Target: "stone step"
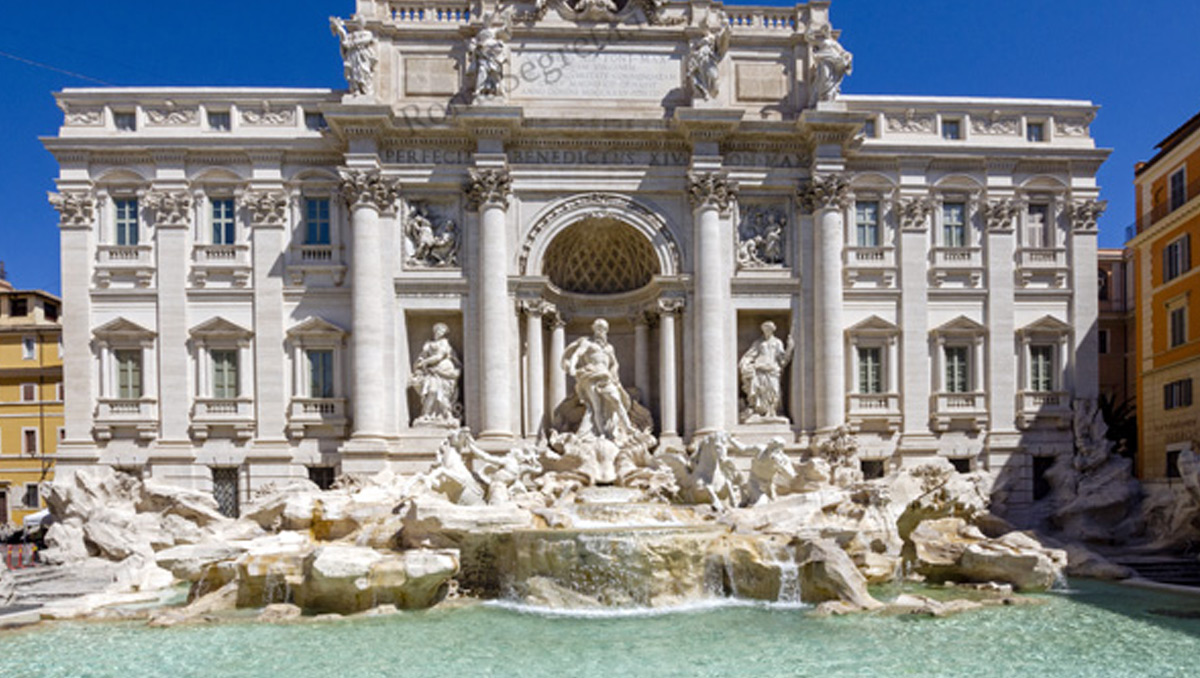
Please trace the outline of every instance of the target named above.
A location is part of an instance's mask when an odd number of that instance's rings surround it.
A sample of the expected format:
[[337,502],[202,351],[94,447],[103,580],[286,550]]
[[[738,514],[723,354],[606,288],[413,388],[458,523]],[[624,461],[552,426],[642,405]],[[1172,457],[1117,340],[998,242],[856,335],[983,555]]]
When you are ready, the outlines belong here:
[[1158,582],[1179,585],[1200,587],[1200,560],[1189,558],[1131,558],[1116,561],[1122,564],[1132,568],[1143,578]]

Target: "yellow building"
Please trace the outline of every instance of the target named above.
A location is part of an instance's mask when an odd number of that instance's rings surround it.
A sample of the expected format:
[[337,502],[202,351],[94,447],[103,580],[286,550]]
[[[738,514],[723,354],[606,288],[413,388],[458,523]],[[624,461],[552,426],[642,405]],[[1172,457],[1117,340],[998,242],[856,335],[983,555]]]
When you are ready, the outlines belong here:
[[1137,396],[1139,432],[1138,476],[1150,482],[1178,476],[1176,461],[1181,450],[1194,449],[1200,439],[1200,407],[1196,405],[1194,389],[1200,378],[1200,268],[1194,264],[1200,263],[1200,115],[1195,116],[1158,145],[1158,154],[1150,161],[1137,165],[1135,182],[1138,216],[1136,236],[1128,244],[1135,251]]
[[13,290],[0,274],[0,524],[11,523],[18,525],[25,516],[43,507],[38,485],[52,479],[54,457],[63,424],[60,299],[45,292]]

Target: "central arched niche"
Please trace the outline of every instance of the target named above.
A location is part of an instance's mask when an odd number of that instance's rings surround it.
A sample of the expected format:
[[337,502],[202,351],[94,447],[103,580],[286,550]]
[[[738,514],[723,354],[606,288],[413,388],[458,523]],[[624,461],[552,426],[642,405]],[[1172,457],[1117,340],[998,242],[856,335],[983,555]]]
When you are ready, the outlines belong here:
[[607,217],[587,217],[573,224],[556,236],[547,249],[543,261],[543,274],[548,277],[553,285],[564,292],[589,295],[609,295],[630,292],[643,288],[660,272],[659,259],[652,245],[646,237],[634,227],[618,219]]

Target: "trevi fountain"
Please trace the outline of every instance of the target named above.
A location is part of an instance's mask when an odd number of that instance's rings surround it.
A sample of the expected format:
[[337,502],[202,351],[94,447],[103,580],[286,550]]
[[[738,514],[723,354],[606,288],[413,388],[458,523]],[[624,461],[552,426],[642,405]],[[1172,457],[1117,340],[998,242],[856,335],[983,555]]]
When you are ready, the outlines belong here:
[[[78,131],[112,122],[96,97],[125,97],[155,131],[199,123],[205,109],[185,90],[164,108],[151,90],[62,92],[63,134],[47,143],[65,166],[54,202],[63,219],[67,388],[99,394],[96,403],[70,399],[57,481],[42,488],[51,516],[40,568],[0,574],[0,625],[28,627],[2,631],[5,676],[642,675],[1182,676],[1200,649],[1200,622],[1190,598],[1113,584],[1134,574],[1103,554],[1176,545],[1200,536],[1200,459],[1181,453],[1185,494],[1145,499],[1096,408],[1093,342],[1094,266],[1002,269],[1026,200],[1051,200],[1073,257],[1095,257],[1096,186],[1085,176],[1067,191],[1014,159],[982,197],[966,160],[892,181],[896,160],[878,135],[934,149],[942,106],[976,116],[953,123],[1052,167],[1058,153],[1104,161],[1088,135],[1090,102],[1052,102],[1055,140],[1027,150],[1016,130],[1048,111],[1022,100],[939,100],[841,96],[853,63],[819,0],[792,8],[725,7],[702,0],[550,0],[516,3],[360,1],[352,21],[332,20],[350,86],[345,93],[271,92],[240,104],[230,135],[306,149],[258,151],[243,207],[255,232],[252,262],[237,245],[199,244],[191,277],[131,259],[92,269],[90,228],[109,203],[129,204],[131,168],[98,199],[73,163],[93,138],[141,139],[142,129]],[[154,193],[147,201],[160,249],[184,256],[193,193]],[[606,43],[552,82],[545,44],[601,27]],[[1004,358],[1034,345],[1073,372],[1032,389]],[[405,96],[418,103],[454,97],[442,119],[398,122],[376,99]],[[203,367],[216,360],[245,372],[220,398]],[[550,124],[575,112],[582,98],[597,101],[595,130]],[[601,68],[646,68],[624,80],[626,104],[599,101],[614,85]],[[204,318],[188,285],[229,301],[229,317]],[[326,490],[302,476],[303,467],[334,458],[340,473]],[[114,362],[125,375],[147,360],[147,379],[110,394]],[[326,159],[341,175],[298,170],[291,198],[277,178]],[[279,235],[299,214],[310,240],[289,249]],[[1052,459],[1040,497],[1033,489],[1032,458]],[[346,262],[335,227],[339,218],[354,233]],[[630,141],[587,146],[590,133],[626,135]],[[416,56],[394,50],[402,39],[426,45]],[[190,383],[187,346],[196,348],[198,383]],[[787,53],[787,68],[754,51]],[[186,175],[161,168],[154,185]],[[113,293],[137,300],[105,307]],[[408,149],[408,134],[433,139]]]

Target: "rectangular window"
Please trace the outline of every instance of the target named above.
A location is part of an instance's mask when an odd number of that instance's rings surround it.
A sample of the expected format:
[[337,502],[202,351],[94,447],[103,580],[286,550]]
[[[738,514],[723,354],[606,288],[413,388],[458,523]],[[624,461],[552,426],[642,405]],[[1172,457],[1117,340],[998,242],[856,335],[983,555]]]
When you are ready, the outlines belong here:
[[37,429],[23,429],[22,434],[22,450],[24,454],[32,456],[39,453],[38,434]]
[[966,205],[962,203],[948,203],[943,206],[943,247],[967,247],[966,230]]
[[239,476],[237,468],[212,468],[213,482],[213,495],[218,505],[218,511],[229,518],[237,518],[240,512],[239,499]]
[[1055,345],[1030,345],[1030,390],[1037,392],[1048,392],[1054,390],[1054,362]]
[[220,399],[233,399],[238,397],[238,352],[234,350],[214,350],[210,352],[212,367],[213,398]]
[[884,460],[860,460],[860,467],[863,473],[864,479],[868,480],[884,478],[885,473],[885,464]]
[[873,117],[864,122],[863,133],[866,138],[876,138],[877,134],[876,121]]
[[63,382],[58,382],[55,384],[56,402],[63,402],[65,399],[65,391]]
[[1026,229],[1026,246],[1033,248],[1053,247],[1052,231],[1049,226],[1049,204],[1032,204],[1028,206]]
[[1192,379],[1177,380],[1164,385],[1164,410],[1170,410],[1178,408],[1189,407],[1192,405]]
[[113,112],[114,127],[119,131],[129,132],[133,132],[137,130],[137,117],[135,112]]
[[1100,330],[1098,334],[1098,350],[1100,354],[1109,354],[1110,350],[1110,345],[1111,339],[1110,330]]
[[45,302],[43,308],[46,320],[51,321],[57,320],[59,316],[59,307],[57,304],[49,302]]
[[1169,348],[1174,348],[1182,345],[1187,342],[1187,308],[1184,304],[1168,310],[1169,340]]
[[309,398],[334,398],[333,377],[333,350],[308,350],[307,355],[310,380]]
[[1169,192],[1170,208],[1172,211],[1180,207],[1187,202],[1186,177],[1185,169],[1182,168],[1169,176]]
[[1163,250],[1163,283],[1168,282],[1189,271],[1191,266],[1190,247],[1190,235],[1185,235],[1167,244]]
[[36,360],[37,354],[36,352],[37,346],[35,337],[26,336],[22,338],[22,356],[24,360]]
[[858,351],[859,371],[859,392],[865,394],[877,394],[884,393],[882,355],[882,347],[860,347]]
[[37,384],[31,383],[25,383],[21,385],[21,402],[34,402],[38,400],[37,393]]
[[1032,142],[1041,142],[1045,141],[1045,127],[1044,123],[1038,122],[1029,122],[1027,125],[1027,141]]
[[23,507],[27,509],[36,509],[39,507],[40,497],[39,485],[36,483],[26,483],[23,501]]
[[316,112],[305,112],[305,120],[306,128],[311,131],[325,131],[328,127],[325,117],[322,113]]
[[233,199],[219,199],[212,201],[211,225],[212,229],[212,245],[235,245],[236,237],[235,204]]
[[953,120],[943,120],[942,125],[942,135],[945,140],[962,140],[962,124],[960,120],[955,119]]
[[116,215],[115,224],[115,244],[121,246],[136,246],[139,242],[138,213],[138,199],[123,199],[114,201]]
[[231,131],[231,116],[229,112],[225,111],[223,112],[209,111],[207,115],[208,121],[209,129],[215,131]]
[[856,229],[857,237],[856,242],[858,247],[879,247],[881,241],[878,221],[879,209],[879,202],[856,202]]
[[330,199],[305,199],[305,244],[312,245],[327,245],[331,244],[330,231]]
[[945,366],[945,391],[951,393],[966,393],[970,391],[969,364],[969,348],[965,346],[945,346],[944,350]]
[[14,317],[22,317],[28,315],[28,299],[21,297],[14,298],[11,298],[10,314]]
[[116,350],[114,355],[117,371],[117,398],[122,399],[138,399],[142,397],[142,350]]
[[957,473],[964,474],[971,472],[971,458],[967,457],[959,457],[955,458],[950,458],[949,460]]

